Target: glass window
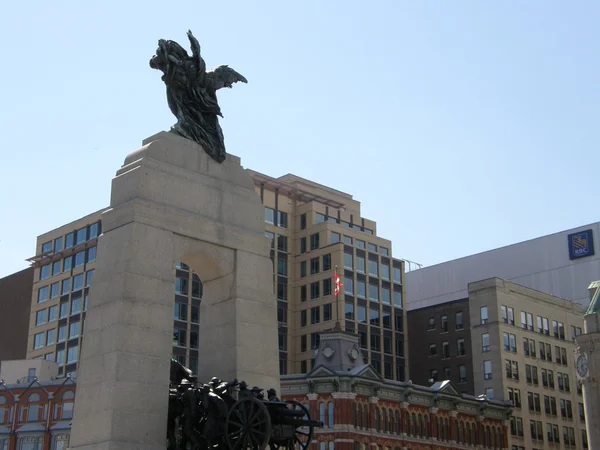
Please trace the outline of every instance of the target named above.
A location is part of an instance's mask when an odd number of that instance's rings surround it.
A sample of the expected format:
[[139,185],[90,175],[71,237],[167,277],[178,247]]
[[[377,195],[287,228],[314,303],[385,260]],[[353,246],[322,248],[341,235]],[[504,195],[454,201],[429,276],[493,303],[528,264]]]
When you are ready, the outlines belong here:
[[394,305],[399,308],[401,308],[403,307],[402,302],[402,292],[399,290],[394,290],[394,294],[393,292],[394,298]]
[[287,276],[287,263],[288,263],[287,259],[282,258],[278,258],[278,265],[277,263],[278,273],[280,275]]
[[327,304],[323,305],[323,321],[328,321],[332,320],[332,304]]
[[368,272],[370,276],[378,277],[379,275],[378,261],[370,261],[369,259],[368,264]]
[[490,350],[490,337],[489,333],[484,333],[481,335],[482,343],[482,352],[489,352]]
[[65,318],[68,316],[69,310],[69,306],[68,302],[64,302],[60,304],[60,313],[59,318]]
[[320,270],[320,258],[318,257],[314,258],[313,257],[310,261],[310,273],[313,274],[318,274]]
[[464,365],[459,365],[459,383],[466,383],[467,381],[467,373],[466,366]]
[[379,309],[369,308],[369,318],[371,326],[380,326],[380,320]]
[[491,360],[487,360],[483,362],[484,372],[484,379],[487,380],[492,379],[492,364]]
[[307,225],[307,218],[306,213],[302,214],[301,213],[300,220],[300,229],[302,230],[306,229]]
[[75,338],[79,337],[80,331],[80,323],[81,322],[77,321],[75,322],[71,322],[69,326],[69,339]]
[[199,323],[199,307],[197,306],[192,306],[191,309],[191,322],[194,323]]
[[288,228],[288,216],[287,212],[277,211],[277,215],[278,221],[277,225],[280,227],[284,228]]
[[355,246],[358,248],[365,249],[365,242],[361,240],[356,239],[355,242]]
[[38,303],[42,303],[48,300],[49,288],[48,286],[44,286],[38,290]]
[[287,236],[282,235],[278,235],[277,238],[277,248],[279,251],[286,252],[288,251],[288,240]]
[[59,296],[60,294],[60,286],[58,282],[57,283],[53,283],[50,287],[50,298],[55,298]]
[[71,315],[79,314],[81,311],[81,298],[73,298],[71,302]]
[[47,321],[47,309],[42,309],[44,310],[37,311],[36,316],[36,326],[42,325],[46,323]]
[[79,274],[73,277],[73,283],[72,290],[75,291],[79,290],[83,288],[83,274]]
[[198,349],[199,347],[199,337],[198,332],[194,331],[191,331],[190,334],[190,348],[194,349]]
[[75,235],[73,231],[65,236],[65,249],[67,249],[73,247],[74,243]]
[[329,278],[323,280],[323,295],[326,296],[331,295],[332,291],[332,280]]
[[487,306],[484,306],[480,308],[480,314],[481,324],[486,324],[488,321],[488,310]]
[[326,219],[324,214],[318,213],[316,213],[315,218],[315,223],[317,224],[325,222]]
[[362,306],[359,305],[357,308],[357,321],[361,323],[366,323],[366,307]]
[[320,283],[318,282],[314,282],[310,284],[311,294],[311,299],[314,299],[319,298],[320,294]]
[[62,236],[57,238],[54,241],[54,251],[57,252],[62,251],[63,249],[63,238]]
[[334,244],[339,243],[341,238],[340,233],[335,232],[331,232],[330,241],[331,244]]
[[178,320],[185,321],[187,320],[187,305],[185,304],[175,303],[174,312],[174,320]]
[[344,235],[343,238],[343,240],[344,244],[351,245],[353,244],[353,240],[352,237]]
[[366,283],[363,281],[358,280],[357,283],[357,296],[360,298],[366,298]]
[[352,270],[353,268],[353,255],[350,253],[344,253],[344,268]]
[[59,260],[52,263],[52,276],[55,276],[61,273],[61,268],[62,264],[61,260]]
[[178,294],[186,296],[188,294],[189,284],[189,279],[187,278],[180,277],[176,277],[175,282],[175,293]]
[[85,286],[89,288],[90,284],[95,272],[95,270],[90,270],[86,272]]
[[356,268],[357,272],[361,273],[365,273],[365,267],[366,261],[365,263],[365,258],[361,256],[357,256],[356,259]]
[[52,242],[50,241],[42,244],[42,248],[41,252],[44,253],[51,252],[52,250]]
[[392,269],[393,281],[397,283],[401,283],[401,269],[399,268],[395,268],[395,267]]
[[345,318],[348,320],[354,320],[354,304],[350,302],[345,302]]
[[87,260],[88,262],[92,262],[96,260],[96,255],[97,247],[93,246],[95,247],[90,247],[87,251]]
[[61,294],[64,295],[69,293],[70,291],[70,284],[71,280],[72,279],[68,278],[62,281]]
[[87,239],[87,227],[77,230],[76,235],[76,244],[80,244],[86,241]]
[[301,254],[306,252],[307,250],[307,244],[306,237],[302,237],[300,240],[300,252]]
[[269,224],[274,224],[275,215],[275,211],[271,208],[265,207],[264,210],[264,214],[265,222]]
[[[65,363],[65,351],[63,350],[58,350],[56,353],[56,357],[55,362],[60,365]],[[60,343],[60,338],[59,341]]]
[[49,277],[50,275],[50,264],[46,264],[46,265],[41,266],[40,271],[40,280],[43,280]]
[[456,329],[459,330],[464,328],[463,317],[463,313],[461,312],[457,312],[455,318]]
[[388,248],[382,247],[379,248],[381,254],[388,256],[389,256],[389,252]]
[[330,254],[326,254],[324,255],[323,256],[323,271],[326,271],[331,270],[331,256]]
[[381,266],[381,278],[388,280],[390,279],[390,266],[382,263]]
[[75,254],[75,263],[74,267],[79,267],[85,264],[85,251],[81,251]]
[[378,285],[373,284],[369,284],[368,292],[369,296],[369,299],[372,300],[378,301],[379,299],[379,289]]
[[388,306],[391,302],[391,296],[390,289],[388,288],[382,287],[381,290],[381,300],[383,304],[388,304]]
[[63,261],[63,272],[68,272],[71,270],[72,266],[72,257],[70,256],[68,257],[66,257]]
[[78,345],[74,347],[68,348],[67,353],[67,364],[71,364],[77,362],[78,354]]
[[51,306],[48,310],[48,322],[51,322],[57,320],[58,308],[55,304],[54,306]]
[[347,277],[345,277],[344,280],[344,292],[347,294],[353,295],[354,291],[353,286],[353,278]]
[[45,332],[41,332],[34,335],[34,350],[36,350],[41,348],[45,346],[46,335]]
[[89,239],[93,239],[97,237],[98,237],[99,229],[99,223],[97,222],[95,223],[90,225],[89,228]]
[[377,245],[370,243],[368,243],[368,250],[371,252],[377,252]]
[[265,231],[265,237],[267,237],[271,242],[271,248],[274,248],[274,244],[275,234],[267,231]]

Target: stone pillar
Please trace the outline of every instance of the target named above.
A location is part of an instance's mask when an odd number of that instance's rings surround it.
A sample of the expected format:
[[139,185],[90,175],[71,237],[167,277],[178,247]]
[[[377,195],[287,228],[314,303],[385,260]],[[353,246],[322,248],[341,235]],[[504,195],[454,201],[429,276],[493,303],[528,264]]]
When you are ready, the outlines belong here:
[[204,296],[201,307],[199,374],[201,381],[215,375],[225,379],[237,378],[262,387],[279,389],[276,313],[276,303],[272,291],[272,267],[269,257],[269,244],[264,237],[264,210],[251,179],[241,166],[238,158],[231,155],[221,164],[214,162],[197,144],[169,133],[161,133],[144,141],[143,147],[129,155],[113,180],[110,209],[102,215],[103,233],[98,239],[98,255],[94,280],[90,293],[80,361],[70,448],[80,450],[165,450],[170,360],[172,353],[174,293],[174,263],[179,260],[191,266],[204,283]]
[[458,412],[456,411],[451,411],[449,412],[450,420],[450,440],[453,444],[454,443],[456,442],[458,438],[457,434],[456,427]]
[[436,427],[436,414],[438,413],[439,409],[434,407],[430,407],[429,409],[430,425],[430,431],[429,429],[430,438],[434,440],[437,440]]

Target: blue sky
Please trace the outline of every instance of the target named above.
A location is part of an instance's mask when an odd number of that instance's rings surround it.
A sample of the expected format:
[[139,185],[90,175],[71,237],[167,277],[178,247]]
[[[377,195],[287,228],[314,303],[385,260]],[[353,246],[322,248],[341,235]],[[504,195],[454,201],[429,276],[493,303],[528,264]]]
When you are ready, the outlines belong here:
[[34,254],[35,236],[108,205],[111,179],[129,152],[139,147],[143,138],[170,127],[175,120],[168,109],[160,74],[147,66],[160,37],[187,44],[185,33],[189,27],[199,39],[208,67],[227,63],[248,78],[250,84],[219,92],[227,150],[242,157],[242,165],[276,177],[290,172],[353,194],[362,204],[363,215],[378,222],[378,234],[393,240],[393,255],[428,265],[599,220],[598,207],[600,73],[599,2],[591,1],[570,2],[542,0],[524,2],[328,1],[280,2],[215,1],[141,2],[86,2],[65,0],[60,2],[14,2],[2,7],[3,68],[0,72],[0,198],[3,211],[0,221],[0,277],[27,266],[24,259]]

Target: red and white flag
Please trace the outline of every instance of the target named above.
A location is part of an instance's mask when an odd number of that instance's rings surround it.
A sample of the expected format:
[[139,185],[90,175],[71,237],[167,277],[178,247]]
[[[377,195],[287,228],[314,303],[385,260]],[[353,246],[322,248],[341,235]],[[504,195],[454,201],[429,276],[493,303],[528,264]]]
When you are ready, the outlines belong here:
[[340,279],[339,275],[337,271],[337,266],[335,266],[334,271],[334,278],[335,284],[334,295],[337,296],[339,295],[340,289],[342,285],[340,281]]

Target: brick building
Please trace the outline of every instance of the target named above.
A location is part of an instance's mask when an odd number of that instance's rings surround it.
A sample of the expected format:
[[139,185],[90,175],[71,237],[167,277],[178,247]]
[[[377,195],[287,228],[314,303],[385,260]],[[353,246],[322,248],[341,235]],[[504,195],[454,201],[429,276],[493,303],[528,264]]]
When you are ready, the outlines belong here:
[[[35,369],[25,369],[27,361],[10,361],[3,363],[3,371],[10,369],[6,366],[14,365],[24,368],[22,377],[18,377],[15,383],[6,383],[0,380],[0,450],[64,450],[68,448],[75,393],[75,383],[70,377],[59,379],[54,376],[49,376],[44,381],[38,381]],[[50,362],[44,362],[53,366],[54,375],[58,374],[58,367],[56,363]],[[28,361],[34,364],[40,362]]]
[[384,379],[366,362],[361,350],[358,336],[339,330],[322,333],[315,361],[315,368],[308,374],[281,376],[281,397],[286,400],[297,400],[309,408],[313,418],[318,418],[325,423],[324,428],[316,430],[311,450],[367,450],[377,445],[377,450],[394,450],[398,449],[421,450],[483,448],[508,449],[508,426],[511,409],[508,403],[460,393],[451,381],[438,382],[429,387]]
[[29,324],[31,305],[31,295],[33,283],[33,268],[28,268],[0,279],[0,344],[0,361],[8,360],[25,359],[27,352],[27,338]]

